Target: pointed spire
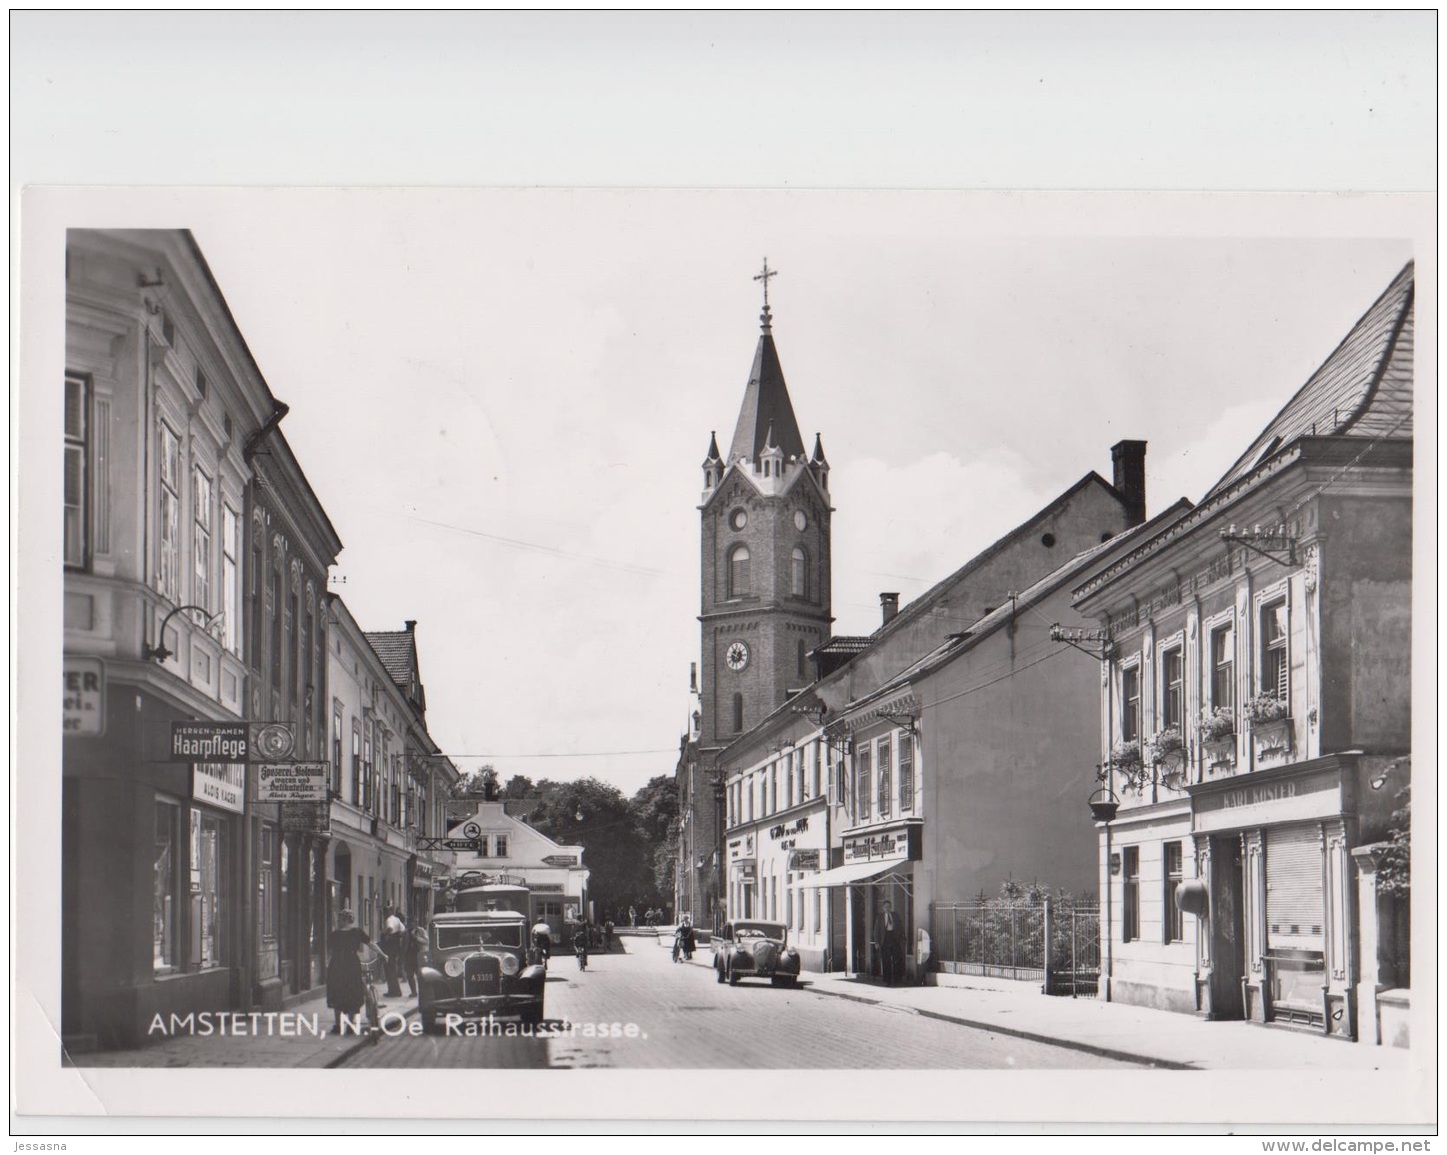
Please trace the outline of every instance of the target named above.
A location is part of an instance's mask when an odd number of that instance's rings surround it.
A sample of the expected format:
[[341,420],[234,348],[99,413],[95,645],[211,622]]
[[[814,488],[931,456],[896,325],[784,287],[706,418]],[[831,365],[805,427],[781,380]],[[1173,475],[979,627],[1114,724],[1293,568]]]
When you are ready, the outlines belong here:
[[773,450],[778,448],[774,441],[773,423],[771,421],[768,426],[763,446],[764,450]]
[[822,448],[822,442],[821,435],[816,432],[816,441],[811,458],[811,464],[828,466],[828,464]]
[[722,463],[722,460],[716,438],[716,431],[712,431],[706,458],[703,464],[706,467],[710,465]]
[[772,427],[769,444],[783,452],[785,460],[804,457],[804,446],[792,408],[771,329],[771,314],[767,300],[768,280],[777,275],[777,271],[769,268],[765,259],[762,272],[754,277],[764,284],[765,302],[761,316],[762,328],[742,405],[727,460],[731,462],[745,459],[758,464],[760,454],[765,447],[765,433]]

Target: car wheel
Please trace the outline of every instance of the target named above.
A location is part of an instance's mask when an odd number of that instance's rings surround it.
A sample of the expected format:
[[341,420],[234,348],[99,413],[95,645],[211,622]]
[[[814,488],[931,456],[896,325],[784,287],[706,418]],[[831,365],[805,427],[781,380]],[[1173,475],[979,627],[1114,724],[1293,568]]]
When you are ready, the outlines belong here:
[[542,1001],[535,1006],[524,1009],[521,1015],[521,1022],[525,1024],[536,1025],[540,1024],[543,1020],[544,1014]]
[[714,968],[716,972],[716,982],[719,984],[723,984],[726,980],[723,966],[719,963],[715,963]]
[[729,966],[727,976],[727,980],[730,986],[736,986],[739,981],[739,976],[732,966]]

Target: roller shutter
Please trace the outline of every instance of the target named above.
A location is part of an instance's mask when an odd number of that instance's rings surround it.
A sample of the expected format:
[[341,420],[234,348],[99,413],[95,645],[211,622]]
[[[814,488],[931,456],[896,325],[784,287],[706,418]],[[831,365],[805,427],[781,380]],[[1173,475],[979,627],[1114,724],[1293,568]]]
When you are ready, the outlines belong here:
[[1320,951],[1324,949],[1324,907],[1322,847],[1317,826],[1307,825],[1266,831],[1266,906],[1269,947],[1302,949]]

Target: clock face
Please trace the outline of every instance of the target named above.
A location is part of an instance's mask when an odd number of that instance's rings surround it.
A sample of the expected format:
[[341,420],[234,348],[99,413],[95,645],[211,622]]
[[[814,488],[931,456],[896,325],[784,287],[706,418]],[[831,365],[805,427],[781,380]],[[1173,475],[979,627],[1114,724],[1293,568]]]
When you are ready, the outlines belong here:
[[737,672],[743,670],[748,664],[750,653],[746,644],[741,641],[731,643],[726,652],[726,662],[730,669]]
[[801,510],[797,510],[794,515],[794,522],[797,529],[801,532],[805,530],[808,524],[808,520],[806,514]]
[[736,531],[741,530],[747,525],[747,515],[746,511],[740,508],[733,511],[729,517],[729,524]]

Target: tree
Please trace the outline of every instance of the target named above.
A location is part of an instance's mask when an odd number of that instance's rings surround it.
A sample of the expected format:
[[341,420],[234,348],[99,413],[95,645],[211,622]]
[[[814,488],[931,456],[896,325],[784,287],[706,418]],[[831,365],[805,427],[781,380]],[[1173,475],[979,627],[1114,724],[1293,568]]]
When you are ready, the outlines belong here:
[[651,779],[634,795],[632,802],[647,848],[654,886],[658,895],[670,902],[674,893],[679,843],[679,805],[677,784],[671,776],[659,775]]
[[536,793],[536,787],[529,777],[519,774],[514,774],[507,782],[503,790],[504,797],[511,800],[518,800],[531,796]]
[[650,857],[633,805],[617,788],[593,778],[566,783],[541,780],[536,789],[543,799],[527,818],[531,825],[559,843],[584,846],[584,864],[590,871],[589,894],[601,912],[641,901],[657,902]]
[[491,765],[484,765],[475,771],[459,778],[453,789],[453,797],[466,798],[482,798],[490,800],[497,798],[498,784],[497,770]]

